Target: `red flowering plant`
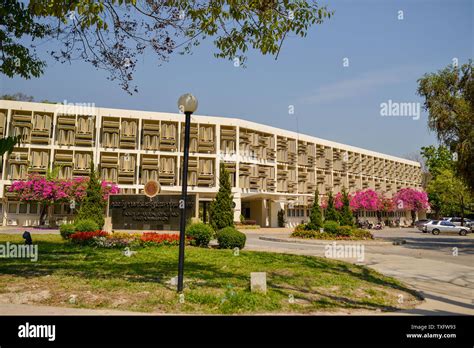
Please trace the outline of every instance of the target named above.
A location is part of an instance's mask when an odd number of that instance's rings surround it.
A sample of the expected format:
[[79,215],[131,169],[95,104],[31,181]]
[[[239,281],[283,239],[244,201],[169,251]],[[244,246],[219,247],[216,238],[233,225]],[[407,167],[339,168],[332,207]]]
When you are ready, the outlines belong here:
[[[178,245],[179,243],[179,234],[173,234],[150,232],[147,232],[143,233],[140,239],[142,243],[142,245],[146,246],[157,245]],[[187,238],[188,242],[191,238]]]
[[430,205],[429,205],[427,193],[423,191],[419,191],[415,189],[411,188],[403,188],[396,193],[393,198],[394,205],[395,205],[397,210],[403,210],[411,212],[412,221],[412,225],[414,225],[416,218],[416,214],[417,212],[429,209]]
[[84,245],[93,244],[96,238],[99,237],[105,237],[109,234],[107,232],[100,230],[96,231],[90,232],[77,232],[73,234],[70,236],[70,240],[74,243]]

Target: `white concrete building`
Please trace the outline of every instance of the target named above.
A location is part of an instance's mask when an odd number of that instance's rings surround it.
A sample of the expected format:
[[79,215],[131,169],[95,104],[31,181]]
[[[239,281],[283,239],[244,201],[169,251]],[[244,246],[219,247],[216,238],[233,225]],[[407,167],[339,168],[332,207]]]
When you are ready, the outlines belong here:
[[[370,188],[390,195],[404,187],[421,188],[421,171],[419,163],[282,129],[234,118],[192,115],[192,121],[188,183],[188,192],[198,195],[200,214],[218,191],[219,163],[223,162],[231,175],[235,205],[235,220],[239,221],[241,214],[263,226],[277,227],[277,212],[285,208],[288,225],[294,225],[306,219],[315,189],[323,196],[329,189],[338,192],[345,186],[350,192]],[[64,178],[87,175],[92,159],[103,179],[118,183],[123,193],[140,193],[147,180],[154,179],[160,182],[163,193],[181,193],[180,171],[183,154],[184,115],[179,114],[104,108],[85,105],[73,106],[0,100],[0,136],[22,135],[23,142],[9,155],[3,158],[1,169],[0,191],[3,225],[36,225],[39,219],[39,210],[36,204],[27,204],[16,201],[6,190],[13,180],[24,179],[31,172],[45,173],[47,169],[57,165],[61,166],[60,176]],[[69,204],[55,206],[55,219],[62,220],[70,218]]]

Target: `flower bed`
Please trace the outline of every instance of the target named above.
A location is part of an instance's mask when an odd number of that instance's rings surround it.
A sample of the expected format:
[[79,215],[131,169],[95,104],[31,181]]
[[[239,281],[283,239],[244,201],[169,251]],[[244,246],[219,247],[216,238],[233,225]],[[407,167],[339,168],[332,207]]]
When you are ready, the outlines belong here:
[[73,243],[82,244],[88,244],[92,243],[94,238],[97,237],[105,237],[109,234],[108,233],[104,231],[98,230],[99,231],[85,232],[77,232],[71,235],[70,238]]
[[177,234],[164,234],[152,232],[146,232],[141,235],[140,241],[141,239],[142,244],[146,245],[150,244],[154,245],[158,244],[163,245],[178,245],[179,243],[179,235]]
[[[109,233],[98,230],[100,231],[86,232],[77,232],[71,235],[70,238],[71,242],[78,244],[95,246],[101,248],[120,248],[134,246],[147,246],[170,245],[179,245],[179,234],[167,234],[152,232],[146,232],[142,234],[138,233]],[[189,242],[192,238],[187,236],[186,241]]]
[[339,226],[336,230],[332,232],[326,231],[320,232],[319,230],[315,230],[307,229],[305,224],[299,224],[294,230],[291,237],[311,239],[330,240],[372,240],[374,239],[373,235],[369,232],[363,229],[351,228],[348,226]]

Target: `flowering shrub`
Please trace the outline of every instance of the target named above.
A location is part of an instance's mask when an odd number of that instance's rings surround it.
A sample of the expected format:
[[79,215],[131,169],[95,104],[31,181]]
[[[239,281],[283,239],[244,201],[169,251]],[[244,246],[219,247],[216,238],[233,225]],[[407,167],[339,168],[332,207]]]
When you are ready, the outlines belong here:
[[399,210],[405,210],[414,211],[425,210],[429,208],[428,198],[427,193],[423,191],[419,191],[411,188],[403,188],[394,195],[393,201]]
[[88,177],[80,177],[69,180],[70,179],[48,179],[38,174],[34,173],[29,175],[26,180],[22,180],[14,181],[8,191],[18,194],[20,200],[25,201],[36,201],[51,204],[60,201],[67,201],[73,199],[80,201],[84,198],[87,186]]
[[357,191],[352,197],[350,201],[350,206],[353,211],[362,210],[370,211],[374,211],[378,210],[379,204],[379,199],[378,195],[373,189],[368,189],[364,191]]
[[78,244],[90,244],[93,242],[93,238],[96,237],[105,237],[109,234],[108,233],[104,231],[98,230],[99,231],[87,232],[77,232],[71,235],[70,238],[71,241]]
[[162,245],[178,245],[179,243],[179,235],[177,234],[166,234],[151,232],[146,232],[144,233],[143,233],[140,239],[143,245],[157,245],[155,244]]
[[136,233],[118,232],[114,232],[110,234],[108,234],[107,238],[109,238],[114,239],[112,238],[121,239],[140,239],[141,235],[141,233]]
[[119,188],[115,183],[104,181],[101,182],[102,193],[104,201],[106,201],[111,194],[115,194],[119,193]]
[[98,247],[107,248],[120,248],[124,247],[137,246],[140,244],[140,240],[141,234],[137,233],[132,234],[130,233],[125,233],[115,232],[107,235],[106,236],[94,237],[94,241],[93,244]]
[[110,236],[112,235],[108,235],[106,236],[99,236],[93,237],[93,245],[98,247],[105,248],[118,248],[129,247],[133,245],[138,245],[138,240],[135,238],[117,238]]

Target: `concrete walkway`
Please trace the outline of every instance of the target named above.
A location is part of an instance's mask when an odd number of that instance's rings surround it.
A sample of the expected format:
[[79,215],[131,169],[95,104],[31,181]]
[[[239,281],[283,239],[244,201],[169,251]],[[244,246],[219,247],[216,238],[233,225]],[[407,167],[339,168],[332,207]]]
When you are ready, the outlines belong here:
[[43,306],[23,304],[10,304],[0,303],[0,315],[33,316],[51,316],[62,315],[69,316],[67,315],[75,316],[102,315],[106,316],[115,315],[150,315],[147,313],[125,311],[94,309],[72,308],[63,307]]

